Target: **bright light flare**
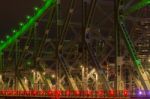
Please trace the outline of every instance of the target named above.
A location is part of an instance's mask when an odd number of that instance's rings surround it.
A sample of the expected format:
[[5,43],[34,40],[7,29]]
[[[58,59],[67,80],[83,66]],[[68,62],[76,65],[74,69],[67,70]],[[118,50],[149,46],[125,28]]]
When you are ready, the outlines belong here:
[[114,90],[110,90],[109,93],[110,96],[114,96],[115,92],[114,94]]
[[124,96],[128,96],[128,91],[126,90],[124,90],[123,93]]

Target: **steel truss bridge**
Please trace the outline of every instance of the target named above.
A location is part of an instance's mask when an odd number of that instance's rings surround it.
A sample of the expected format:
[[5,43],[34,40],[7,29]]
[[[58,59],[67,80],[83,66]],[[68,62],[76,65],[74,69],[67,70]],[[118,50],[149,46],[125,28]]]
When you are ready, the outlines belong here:
[[[149,11],[150,0],[139,0],[138,2],[133,0],[111,0],[113,1],[105,0],[43,0],[43,6],[34,8],[35,12],[33,16],[27,16],[26,22],[20,22],[18,29],[13,30],[11,35],[6,35],[6,39],[1,39],[0,44],[0,97],[5,98],[9,98],[13,97],[13,99],[18,97],[37,98],[75,98],[82,98],[86,99],[95,98],[101,99],[106,98],[121,98],[148,97],[150,97],[150,83],[148,63],[147,59],[150,57],[150,50],[149,52],[150,44],[150,19],[148,11]],[[108,12],[104,11],[103,6]]]

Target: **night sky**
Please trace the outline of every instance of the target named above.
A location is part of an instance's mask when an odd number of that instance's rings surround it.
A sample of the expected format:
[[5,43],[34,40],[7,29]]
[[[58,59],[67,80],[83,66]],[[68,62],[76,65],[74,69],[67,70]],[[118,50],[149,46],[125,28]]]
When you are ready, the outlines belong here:
[[18,23],[20,22],[24,22],[26,20],[25,17],[27,15],[33,15],[34,10],[32,9],[36,6],[40,6],[42,4],[42,0],[1,0],[0,3],[0,38],[7,34],[8,33],[10,33],[12,29],[18,27]]

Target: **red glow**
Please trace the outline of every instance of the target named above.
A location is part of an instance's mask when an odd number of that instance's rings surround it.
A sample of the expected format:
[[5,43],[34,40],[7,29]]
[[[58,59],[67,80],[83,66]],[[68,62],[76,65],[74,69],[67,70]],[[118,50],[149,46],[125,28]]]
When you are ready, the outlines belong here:
[[37,91],[33,90],[35,91],[32,91],[32,95],[37,95]]
[[110,90],[109,93],[110,96],[114,96],[114,91],[112,90]]
[[46,95],[46,91],[43,90],[42,93],[43,91],[43,95]]
[[[46,91],[42,90],[44,91],[31,90],[33,91],[25,91],[9,90],[1,90],[0,93],[0,95],[6,96],[9,95],[7,96],[15,95],[13,96],[18,95],[22,95],[31,96],[29,95],[38,96],[36,95],[41,96],[46,96],[44,95],[50,96],[54,96],[59,97],[63,95],[66,96],[73,96],[71,95],[77,96],[81,96],[79,95],[84,96],[82,95],[88,96],[92,96],[97,95],[95,96],[103,97],[105,95],[105,91],[101,90],[95,91],[90,90],[82,91],[77,90],[75,91],[66,90],[66,91],[57,90],[53,91],[50,90]],[[129,94],[128,90],[123,90],[119,91],[109,90],[110,91],[106,91],[107,96],[111,96],[110,97],[117,95],[123,95],[124,97],[129,95]]]
[[2,91],[2,95],[5,95],[7,93],[4,91]]
[[55,94],[56,96],[60,96],[61,95],[61,91],[60,90],[56,90]]
[[38,92],[40,93],[38,94],[43,95],[43,92],[41,91]]
[[17,91],[13,91],[13,95],[17,95]]
[[10,94],[8,93],[10,92],[6,91],[6,95]]
[[86,90],[86,95],[90,96],[91,94],[92,96],[92,91],[88,90],[87,92]]
[[77,96],[80,95],[80,91],[76,91],[73,93]]
[[66,92],[66,96],[69,96],[71,92],[68,90]]
[[123,91],[124,96],[128,96],[128,91],[126,90]]
[[102,90],[98,91],[97,93],[99,96],[103,96],[104,95],[104,91]]
[[47,93],[49,96],[52,95],[52,91],[49,90]]
[[8,95],[12,95],[13,93],[10,89],[7,93]]

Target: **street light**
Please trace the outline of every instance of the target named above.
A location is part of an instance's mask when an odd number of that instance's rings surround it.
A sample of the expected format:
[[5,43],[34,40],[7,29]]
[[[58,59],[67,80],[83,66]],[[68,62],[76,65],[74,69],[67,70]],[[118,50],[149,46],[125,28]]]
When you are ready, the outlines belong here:
[[52,74],[51,77],[54,78],[56,77],[55,74]]

